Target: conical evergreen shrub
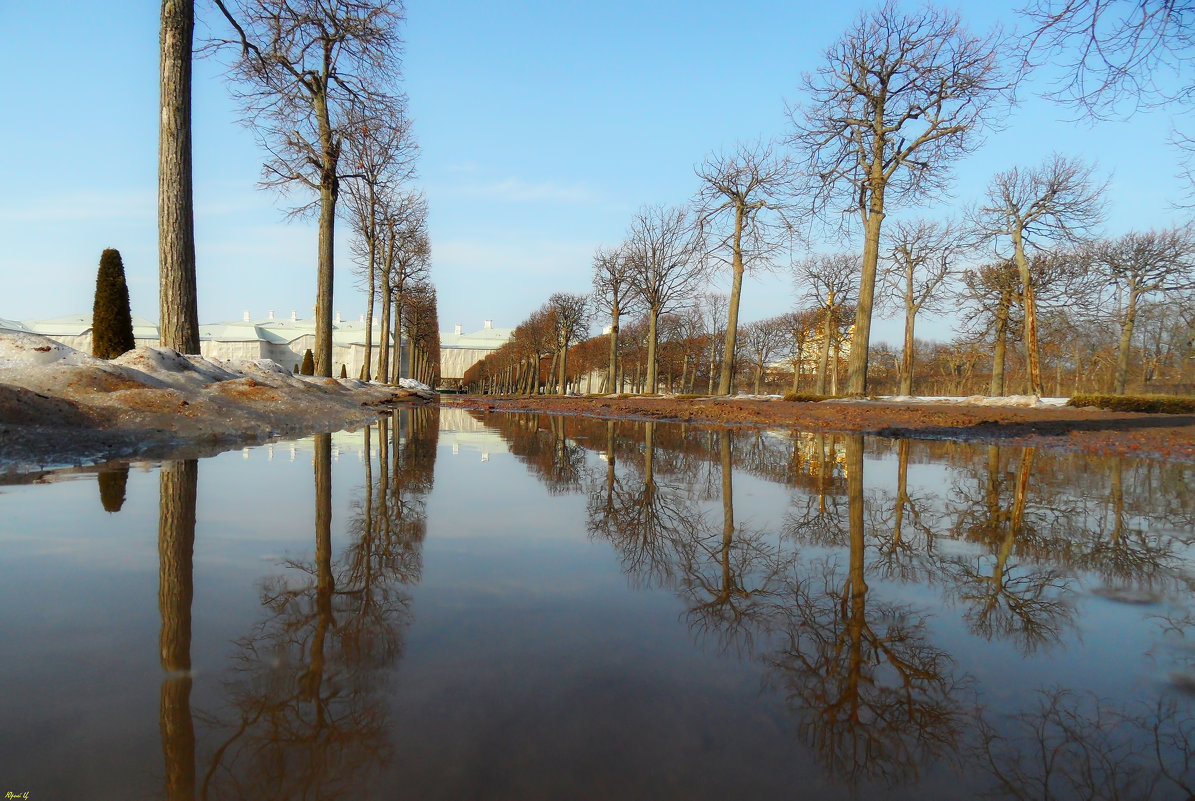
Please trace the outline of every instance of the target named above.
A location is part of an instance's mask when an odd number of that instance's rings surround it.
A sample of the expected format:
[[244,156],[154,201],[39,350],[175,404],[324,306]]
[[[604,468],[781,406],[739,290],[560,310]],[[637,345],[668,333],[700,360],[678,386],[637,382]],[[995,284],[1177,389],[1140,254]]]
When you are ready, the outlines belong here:
[[98,268],[92,320],[92,355],[98,358],[112,359],[135,347],[128,289],[121,257],[118,250],[109,248],[103,251]]
[[347,378],[347,365],[342,362],[342,368],[340,374],[340,378],[344,379]]
[[97,475],[102,506],[106,512],[113,513],[121,511],[126,497],[126,490],[129,473],[129,466],[122,467],[100,471]]
[[314,376],[314,357],[311,349],[310,348],[306,350],[300,370],[300,375]]

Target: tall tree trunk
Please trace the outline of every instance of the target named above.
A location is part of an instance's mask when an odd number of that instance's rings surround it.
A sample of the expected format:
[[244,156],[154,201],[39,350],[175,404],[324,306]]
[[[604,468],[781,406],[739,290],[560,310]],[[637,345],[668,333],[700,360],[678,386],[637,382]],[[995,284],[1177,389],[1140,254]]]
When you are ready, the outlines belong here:
[[725,337],[722,367],[718,390],[718,395],[729,395],[731,388],[731,369],[736,346],[738,312],[744,269],[742,257],[741,244],[744,210],[741,202],[736,202],[734,230],[732,240],[732,265],[733,275],[728,312],[728,322]]
[[989,393],[993,397],[999,397],[1004,395],[1008,320],[1012,301],[1011,291],[1005,290],[1002,294],[995,313],[995,337],[992,372]]
[[564,345],[560,350],[559,355],[558,374],[558,394],[563,396],[567,394],[567,363],[568,339],[566,338]]
[[819,360],[815,380],[815,394],[820,395],[825,395],[830,352],[831,334],[832,329],[835,325],[833,308],[834,304],[833,293],[831,292],[827,304],[823,327],[823,337],[819,354]]
[[608,365],[607,377],[609,383],[606,392],[615,392],[614,385],[617,374],[617,359],[620,312],[619,304],[615,300],[612,304],[611,315],[611,328],[609,344]]
[[192,49],[194,23],[194,0],[163,0],[161,10],[160,45],[160,120],[158,176],[159,312],[160,345],[187,354],[200,354],[197,303],[192,171],[191,103]]
[[657,388],[657,367],[656,363],[657,355],[658,321],[659,308],[651,308],[649,312],[646,376],[644,392],[649,393],[655,393]]
[[371,183],[369,190],[370,194],[369,201],[368,218],[366,225],[368,232],[366,237],[368,253],[367,279],[369,284],[366,319],[364,364],[362,378],[367,381],[371,379],[370,370],[372,358],[372,335],[374,308],[376,301],[377,277],[377,248],[375,200],[374,188]]
[[1123,395],[1126,390],[1128,369],[1132,338],[1135,324],[1136,307],[1138,295],[1136,286],[1130,286],[1128,299],[1121,328],[1121,334],[1118,348],[1115,378],[1115,393]]
[[[906,293],[905,302],[905,317],[904,340],[900,373],[900,389],[899,394],[907,396],[912,394],[912,383],[914,360],[914,330],[916,310],[912,298]],[[910,292],[911,290],[911,274],[912,270],[910,266],[909,271]]]
[[379,344],[378,363],[376,374],[377,379],[383,383],[389,383],[391,344],[390,335],[391,323],[391,307],[390,303],[393,290],[391,279],[393,262],[396,244],[393,228],[393,223],[389,223],[386,244],[386,253],[381,275],[381,282],[382,286],[380,335],[381,339]]
[[334,270],[334,246],[336,207],[338,196],[337,159],[337,149],[333,140],[326,93],[322,92],[315,95],[314,104],[319,130],[322,159],[320,187],[315,347],[314,351],[315,375],[332,377],[332,329]]
[[[868,351],[878,261],[881,226],[884,217],[883,204],[882,152],[877,154],[872,170],[873,176],[869,196],[869,203],[865,221],[865,234],[862,271],[857,310],[849,360],[847,393],[853,396],[864,396],[867,390]],[[882,147],[881,139],[877,137],[877,148]]]
[[1044,394],[1041,380],[1037,330],[1035,293],[1024,248],[1023,239],[1019,231],[1013,231],[1014,254],[1022,286],[1022,299],[1025,317],[1024,324],[1024,336],[1030,393],[1039,396]]

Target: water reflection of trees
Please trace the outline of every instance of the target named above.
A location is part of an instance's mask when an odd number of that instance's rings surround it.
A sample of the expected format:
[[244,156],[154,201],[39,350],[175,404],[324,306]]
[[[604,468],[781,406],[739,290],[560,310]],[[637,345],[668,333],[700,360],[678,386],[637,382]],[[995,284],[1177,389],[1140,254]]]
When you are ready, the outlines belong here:
[[164,463],[160,468],[159,530],[158,534],[159,568],[160,660],[164,673],[160,694],[160,730],[165,766],[165,797],[170,801],[183,801],[194,797],[195,779],[195,734],[190,702],[192,683],[190,650],[193,589],[193,555],[195,534],[198,465],[196,459]]
[[[791,562],[789,589],[779,615],[780,645],[763,658],[771,669],[770,680],[783,691],[799,722],[801,737],[813,747],[830,773],[850,781],[877,780],[890,784],[915,778],[925,760],[951,757],[962,725],[963,696],[968,680],[954,676],[954,659],[930,641],[924,618],[910,605],[871,597],[867,579],[868,543],[864,509],[862,436],[844,437],[844,470],[847,482],[848,512],[845,531],[848,538],[845,570],[838,554]],[[813,538],[821,542],[823,528],[813,529]],[[788,532],[800,540],[802,528]]]
[[1153,707],[1120,705],[1094,695],[1053,688],[1039,693],[1031,709],[993,719],[981,709],[976,720],[977,738],[968,755],[971,763],[986,773],[990,784],[989,797],[1035,801],[1043,799],[1094,799],[1112,801],[1149,801],[1153,799],[1189,799],[1195,796],[1195,720],[1176,699],[1160,699]]
[[[366,460],[366,483],[345,529],[350,542],[336,555],[333,547],[331,435],[314,437],[315,558],[287,560],[284,572],[264,579],[260,598],[267,615],[239,642],[231,676],[223,683],[228,712],[209,716],[207,722],[221,737],[201,784],[204,797],[261,798],[353,798],[389,755],[387,706],[382,699],[390,671],[402,654],[404,633],[412,621],[410,587],[421,578],[422,544],[426,529],[425,498],[432,484],[438,423],[435,409],[403,410],[361,432]],[[378,440],[375,483],[372,440]]]
[[[604,453],[605,469],[596,470],[587,488],[589,532],[610,542],[637,583],[675,590],[686,603],[685,618],[697,635],[725,649],[757,659],[767,667],[767,683],[786,697],[801,736],[833,774],[850,781],[908,782],[930,761],[950,758],[971,734],[994,746],[994,729],[966,712],[980,688],[932,638],[926,610],[892,599],[891,585],[936,586],[975,636],[1008,642],[1027,652],[1062,641],[1075,626],[1077,596],[1093,586],[1112,586],[1129,593],[1190,592],[1182,557],[1191,537],[1192,500],[1182,489],[1191,478],[1191,467],[1107,460],[1028,448],[962,446],[956,443],[885,442],[845,436],[692,431],[678,436],[679,427],[602,422],[602,436],[577,436],[577,440]],[[734,524],[732,468],[793,488],[792,502],[776,531],[746,532]],[[1185,776],[1190,727],[1173,712],[1157,716],[1158,750],[1175,776]],[[912,480],[910,465],[925,465],[944,480]],[[863,480],[865,448],[873,458],[867,492]],[[721,518],[705,501],[712,498],[722,502]]]

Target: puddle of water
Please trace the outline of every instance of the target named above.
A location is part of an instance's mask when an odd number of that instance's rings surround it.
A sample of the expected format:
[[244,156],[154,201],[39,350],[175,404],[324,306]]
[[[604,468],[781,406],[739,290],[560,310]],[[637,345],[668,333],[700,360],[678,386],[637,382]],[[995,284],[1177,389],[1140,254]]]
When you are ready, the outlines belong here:
[[0,487],[0,774],[7,790],[37,798],[373,798],[401,793],[416,798],[696,798],[813,796],[820,798],[1187,798],[1195,787],[1195,672],[1192,539],[1195,535],[1195,470],[1190,465],[1095,458],[1047,450],[753,431],[741,432],[539,415],[477,415],[433,408],[400,412],[370,428],[187,460],[52,475],[47,483]]

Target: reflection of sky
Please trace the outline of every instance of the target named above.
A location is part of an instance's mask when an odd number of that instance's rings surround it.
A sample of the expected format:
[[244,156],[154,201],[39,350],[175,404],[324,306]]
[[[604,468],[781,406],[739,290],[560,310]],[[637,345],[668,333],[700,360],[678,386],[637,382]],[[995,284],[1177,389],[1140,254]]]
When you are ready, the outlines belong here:
[[[622,574],[616,550],[587,531],[584,493],[552,494],[497,433],[442,418],[419,582],[411,587],[413,620],[387,692],[394,754],[382,781],[426,796],[461,797],[505,790],[512,798],[550,787],[562,798],[583,779],[596,793],[617,796],[629,786],[673,789],[690,797],[744,794],[766,797],[822,783],[795,731],[795,719],[766,680],[767,632],[743,658],[721,652],[714,637],[700,636],[686,626],[687,606],[677,593]],[[122,512],[103,513],[94,472],[0,490],[0,638],[9,657],[0,661],[0,775],[10,787],[66,797],[152,797],[160,777],[158,615],[158,475],[155,464],[132,466]],[[280,560],[313,558],[315,520],[311,439],[271,444],[199,462],[192,652],[196,676],[193,709],[220,709],[234,641],[251,633],[263,617],[261,581],[284,572]],[[974,680],[985,705],[1024,709],[1038,689],[1064,684],[1146,704],[1157,698],[1180,655],[1159,645],[1158,605],[1129,605],[1090,595],[1099,582],[1086,575],[1070,581],[1079,614],[1075,626],[1062,626],[1062,642],[1027,654],[1009,640],[976,638],[944,580],[904,582],[868,574],[868,610],[900,602],[927,619],[927,641],[952,656],[957,674]],[[776,545],[787,516],[809,493],[740,469],[733,475],[737,527]],[[364,494],[364,434],[360,431],[333,436],[333,546],[338,557],[350,541],[348,527]],[[896,449],[870,444],[863,469],[869,526],[881,526],[896,485]],[[967,463],[938,461],[916,444],[908,475],[911,495],[941,504]],[[816,559],[830,556],[846,574],[846,550],[785,540],[799,571]],[[717,498],[692,502],[712,542],[720,541],[722,507]],[[937,553],[974,562],[985,548],[942,538]],[[656,479],[671,491],[688,492],[683,476],[665,471],[659,460]],[[618,479],[633,488],[639,456],[618,459]],[[590,449],[584,459],[595,477],[604,481],[606,464]],[[924,787],[886,796],[929,798]],[[1017,571],[1043,567],[1017,556]],[[370,442],[377,482],[377,429]],[[838,785],[820,790],[829,799],[845,792]],[[870,528],[869,549],[884,531]],[[835,499],[846,514],[842,484]]]

